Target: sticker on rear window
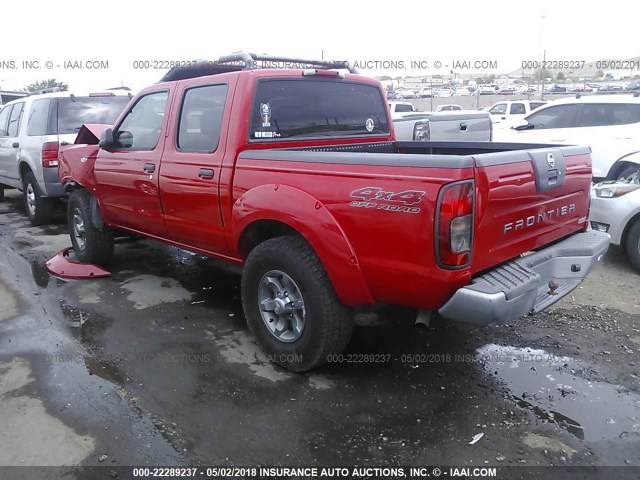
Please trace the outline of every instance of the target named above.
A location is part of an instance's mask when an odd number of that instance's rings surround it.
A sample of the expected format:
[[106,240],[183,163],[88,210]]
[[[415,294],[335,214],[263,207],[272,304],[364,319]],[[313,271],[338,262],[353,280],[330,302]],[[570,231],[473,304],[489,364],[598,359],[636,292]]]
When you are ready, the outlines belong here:
[[273,131],[263,132],[258,131],[254,132],[254,137],[257,138],[277,138],[281,136],[282,135],[278,132]]
[[271,126],[270,122],[271,114],[271,108],[269,103],[261,103],[260,106],[260,111],[263,122],[262,123],[262,127],[269,127]]
[[374,128],[374,121],[372,118],[368,118],[365,123],[365,127],[368,132],[372,132]]

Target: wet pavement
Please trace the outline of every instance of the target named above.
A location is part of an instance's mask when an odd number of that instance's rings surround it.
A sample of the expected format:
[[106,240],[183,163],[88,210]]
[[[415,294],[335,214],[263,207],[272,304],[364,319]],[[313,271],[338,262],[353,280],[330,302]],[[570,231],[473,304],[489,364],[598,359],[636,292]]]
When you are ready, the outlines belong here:
[[[628,267],[620,252],[613,250],[584,285],[549,311],[507,326],[480,329],[436,320],[429,328],[414,325],[412,311],[387,307],[358,315],[352,342],[341,358],[309,374],[293,374],[269,364],[249,333],[241,310],[238,269],[180,249],[145,240],[118,243],[111,278],[76,281],[53,278],[44,267],[45,260],[69,244],[63,211],[52,226],[31,228],[22,213],[18,195],[9,192],[0,208],[0,465],[239,465],[438,465],[531,467],[557,465],[640,466],[640,308],[637,295],[640,277]],[[469,444],[477,433],[485,433],[475,444]]]

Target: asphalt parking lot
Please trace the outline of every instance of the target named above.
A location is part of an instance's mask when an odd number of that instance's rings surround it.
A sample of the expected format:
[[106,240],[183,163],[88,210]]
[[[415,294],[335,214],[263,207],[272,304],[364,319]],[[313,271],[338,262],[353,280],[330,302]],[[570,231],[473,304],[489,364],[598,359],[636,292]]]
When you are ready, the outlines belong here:
[[[589,466],[640,466],[640,277],[629,267],[623,255],[614,248],[581,287],[546,312],[506,326],[486,328],[435,322],[428,328],[413,325],[412,312],[390,308],[357,316],[356,332],[342,360],[307,374],[293,374],[270,365],[248,332],[242,313],[237,272],[219,262],[148,240],[119,243],[111,278],[71,281],[51,277],[43,266],[46,260],[69,243],[63,210],[52,226],[31,227],[24,216],[18,192],[9,192],[0,210],[0,465],[235,465],[410,465],[519,466],[522,478],[530,467],[556,465]],[[478,433],[484,434],[475,444],[469,444]]]

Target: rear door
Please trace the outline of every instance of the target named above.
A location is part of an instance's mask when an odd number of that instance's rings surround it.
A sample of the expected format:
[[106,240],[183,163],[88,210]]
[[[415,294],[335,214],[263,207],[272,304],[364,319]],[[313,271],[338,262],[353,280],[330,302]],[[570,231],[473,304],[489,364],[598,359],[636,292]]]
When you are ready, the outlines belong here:
[[[19,186],[18,162],[20,157],[20,153],[19,128],[21,124],[25,102],[20,102],[11,105],[5,106],[0,114],[0,178],[10,185],[15,187]],[[0,183],[4,182],[0,179]]]
[[103,215],[110,223],[154,236],[165,238],[166,234],[158,187],[158,173],[163,150],[168,112],[170,89],[160,88],[156,91],[151,91],[140,97],[131,107],[114,130],[114,139],[117,143],[116,147],[106,150],[101,148],[98,152],[94,168]]
[[480,155],[476,156],[476,184],[478,197],[476,211],[476,233],[472,263],[474,271],[480,271],[562,238],[586,227],[591,181],[589,147],[568,146],[553,148],[535,148]]
[[219,184],[222,161],[225,152],[228,118],[231,107],[231,94],[235,86],[235,78],[224,81],[213,81],[209,78],[179,82],[176,92],[174,112],[161,165],[159,178],[161,197],[168,236],[171,240],[204,250],[222,253],[227,252],[219,199]]

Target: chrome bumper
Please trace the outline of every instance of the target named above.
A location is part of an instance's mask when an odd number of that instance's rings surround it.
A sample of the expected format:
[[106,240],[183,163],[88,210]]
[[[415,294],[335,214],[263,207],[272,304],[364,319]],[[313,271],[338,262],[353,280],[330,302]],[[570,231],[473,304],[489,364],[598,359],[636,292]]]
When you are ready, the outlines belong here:
[[[577,287],[607,251],[609,246],[609,235],[602,232],[589,231],[576,234],[558,243],[494,269],[474,279],[472,283],[458,290],[444,306],[439,309],[439,314],[451,320],[480,325],[488,325],[508,323],[524,315],[541,311],[558,301]],[[555,288],[551,289],[550,284],[552,280]]]

